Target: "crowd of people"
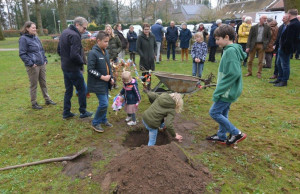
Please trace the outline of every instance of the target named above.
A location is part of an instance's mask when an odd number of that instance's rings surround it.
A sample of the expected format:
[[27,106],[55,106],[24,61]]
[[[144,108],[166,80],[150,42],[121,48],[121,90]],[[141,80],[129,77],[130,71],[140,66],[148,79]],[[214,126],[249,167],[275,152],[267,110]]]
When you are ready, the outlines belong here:
[[[213,95],[214,103],[210,110],[210,115],[220,126],[218,133],[207,138],[207,140],[218,142],[222,144],[231,145],[245,139],[247,135],[243,133],[228,120],[228,115],[231,103],[235,102],[242,92],[242,75],[241,64],[249,67],[246,76],[252,76],[252,65],[256,54],[258,54],[258,68],[257,77],[261,79],[262,67],[271,68],[273,54],[276,53],[275,68],[274,74],[271,78],[277,79],[271,82],[280,87],[287,86],[290,70],[290,58],[295,51],[299,52],[300,38],[300,18],[296,9],[291,9],[283,18],[283,23],[278,29],[276,21],[262,14],[258,24],[252,26],[252,17],[243,16],[243,21],[234,30],[235,21],[231,21],[229,25],[223,24],[219,18],[211,28],[209,39],[207,40],[207,31],[201,22],[194,36],[195,42],[192,46],[191,55],[193,62],[192,75],[201,77],[209,47],[209,61],[216,62],[215,55],[217,47],[222,47],[222,56],[218,72],[218,80],[216,89]],[[142,27],[142,33],[138,36],[131,25],[126,37],[123,36],[121,24],[117,24],[113,29],[111,25],[107,24],[104,31],[100,31],[96,38],[96,43],[88,54],[88,59],[85,58],[81,41],[81,35],[87,29],[88,21],[82,17],[76,17],[73,24],[63,31],[60,37],[57,51],[61,58],[61,66],[64,77],[65,90],[63,111],[62,116],[64,120],[76,116],[71,111],[71,99],[73,95],[73,87],[77,88],[80,118],[91,117],[94,113],[87,111],[86,96],[88,92],[96,94],[99,104],[92,121],[92,128],[98,132],[104,132],[103,126],[108,127],[114,126],[107,120],[107,112],[109,101],[109,90],[117,87],[117,75],[113,73],[113,64],[124,58],[128,44],[130,59],[135,61],[135,54],[139,53],[140,59],[139,65],[143,76],[147,77],[150,71],[155,71],[155,63],[159,64],[161,44],[163,39],[164,33],[167,41],[167,60],[170,60],[170,53],[172,49],[172,59],[176,60],[175,56],[176,41],[180,39],[181,57],[182,61],[188,61],[188,50],[192,34],[186,23],[182,23],[180,35],[174,21],[170,21],[170,26],[165,30],[160,19],[151,27],[147,22]],[[32,22],[25,22],[19,42],[19,54],[25,65],[29,77],[32,108],[37,109],[43,108],[36,101],[37,85],[39,81],[46,105],[55,105],[47,93],[46,78],[46,69],[47,59],[41,43],[36,34],[36,25]],[[182,141],[182,136],[174,132],[173,121],[176,113],[181,112],[183,104],[182,95],[175,93],[158,95],[149,91],[150,85],[145,90],[152,105],[144,112],[142,121],[149,133],[149,146],[155,145],[158,129],[163,130],[167,129],[177,140]],[[138,89],[137,80],[131,76],[131,72],[125,71],[122,75],[122,88],[119,94],[124,100],[127,116],[126,121],[129,126],[136,125],[136,114],[137,108],[142,99]],[[87,64],[88,79],[86,85],[84,79],[83,64]],[[265,58],[266,64],[262,66]],[[231,134],[226,137],[226,133]]]

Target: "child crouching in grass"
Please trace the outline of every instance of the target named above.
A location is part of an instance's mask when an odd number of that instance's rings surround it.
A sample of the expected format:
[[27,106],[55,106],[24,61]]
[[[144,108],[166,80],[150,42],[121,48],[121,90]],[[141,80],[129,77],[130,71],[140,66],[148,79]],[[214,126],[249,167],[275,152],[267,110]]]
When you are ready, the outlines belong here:
[[123,87],[119,94],[120,96],[124,95],[125,105],[124,109],[126,112],[128,116],[127,117],[125,120],[129,126],[136,125],[136,112],[139,104],[141,100],[141,97],[138,88],[137,80],[136,79],[131,77],[131,73],[128,71],[124,71],[122,74]]
[[204,39],[203,34],[202,32],[198,32],[194,35],[196,42],[193,44],[191,54],[193,60],[192,75],[195,76],[196,76],[198,70],[198,74],[197,76],[201,78],[204,66],[205,59],[207,54],[207,44],[203,41]]
[[[233,44],[233,39],[235,36],[235,31],[231,26],[223,24],[215,30],[214,35],[216,39],[216,43],[224,50],[220,63],[218,72],[218,76],[217,85],[215,90],[213,94],[213,99],[214,103],[211,108],[209,113],[212,118],[219,124],[219,128],[218,133],[206,138],[207,140],[229,145],[240,142],[248,136],[244,133],[243,133],[238,129],[229,121],[228,116],[229,111],[231,103],[235,102],[241,94],[242,90],[242,79],[241,62],[246,58],[247,54],[243,52],[242,47],[238,44]],[[229,134],[228,138],[226,133],[230,133]]]
[[173,123],[176,112],[179,113],[182,111],[183,105],[183,100],[181,95],[177,93],[168,94],[166,93],[159,95],[153,92],[147,92],[150,102],[153,102],[149,108],[145,111],[142,118],[143,118],[143,123],[145,126],[148,131],[149,129],[149,137],[148,146],[152,146],[155,145],[158,131],[158,128],[164,128],[164,125],[165,126],[169,133],[174,137],[181,142],[182,140],[182,136],[177,133],[174,132],[174,128]]

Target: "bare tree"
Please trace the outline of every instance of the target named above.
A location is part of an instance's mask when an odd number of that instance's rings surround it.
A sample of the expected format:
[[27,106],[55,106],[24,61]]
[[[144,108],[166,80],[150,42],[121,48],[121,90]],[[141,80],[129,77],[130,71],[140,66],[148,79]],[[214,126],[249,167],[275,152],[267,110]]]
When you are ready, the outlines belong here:
[[123,6],[123,1],[121,0],[115,0],[116,10],[117,22],[120,22],[120,16],[121,10]]
[[57,0],[59,15],[61,25],[62,29],[61,31],[67,28],[66,15],[66,13],[64,7],[65,5],[64,0]]
[[135,1],[134,0],[130,0],[129,3],[128,9],[130,16],[130,22],[133,23],[133,19],[135,8]]
[[4,34],[2,28],[2,23],[0,18],[0,41],[3,40],[5,40]]
[[25,21],[30,21],[30,19],[28,7],[28,1],[26,0],[22,0],[23,15]]
[[6,9],[7,7],[8,21],[10,29],[14,28],[13,27],[13,23],[11,10],[12,6],[11,4],[11,0],[6,0],[6,7],[7,5]]
[[148,9],[151,2],[151,0],[139,0],[140,15],[142,19],[142,22],[144,22],[146,17],[147,17]]
[[35,0],[35,6],[37,21],[37,27],[38,33],[41,37],[42,36],[44,35],[43,30],[42,21],[41,12],[41,8],[40,4],[44,2],[44,0]]

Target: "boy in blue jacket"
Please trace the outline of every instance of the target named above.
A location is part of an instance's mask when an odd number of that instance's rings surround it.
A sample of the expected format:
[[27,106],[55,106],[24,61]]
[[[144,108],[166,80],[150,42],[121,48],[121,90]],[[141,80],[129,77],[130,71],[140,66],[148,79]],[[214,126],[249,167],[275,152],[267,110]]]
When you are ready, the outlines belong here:
[[[221,144],[230,145],[237,143],[241,141],[248,136],[244,133],[243,133],[238,129],[229,121],[228,116],[229,111],[231,103],[235,102],[241,94],[242,90],[242,82],[241,61],[245,59],[247,55],[243,52],[242,47],[238,44],[233,44],[233,40],[235,36],[235,31],[231,26],[223,24],[215,30],[214,35],[216,39],[217,44],[224,49],[224,50],[219,67],[218,73],[218,77],[216,89],[213,94],[213,99],[214,103],[211,108],[209,113],[212,118],[219,124],[219,128],[218,133],[206,138],[207,140],[217,142]],[[227,133],[230,135],[227,138]]]
[[112,74],[108,53],[106,49],[108,45],[109,39],[109,35],[103,31],[100,31],[96,38],[96,44],[89,53],[88,58],[88,92],[95,93],[99,101],[99,105],[95,114],[94,118],[92,122],[92,128],[97,132],[105,132],[101,125],[102,124],[108,127],[114,126],[108,122],[106,115],[107,115],[108,101],[108,91],[114,83],[114,80]]

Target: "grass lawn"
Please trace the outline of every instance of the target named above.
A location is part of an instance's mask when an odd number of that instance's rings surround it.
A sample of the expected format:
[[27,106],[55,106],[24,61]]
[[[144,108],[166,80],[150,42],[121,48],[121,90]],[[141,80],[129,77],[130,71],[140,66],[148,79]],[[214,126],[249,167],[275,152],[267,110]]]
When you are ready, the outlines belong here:
[[[6,40],[4,41],[0,41],[0,49],[4,49],[19,48],[19,44],[18,43],[19,37],[9,37],[4,39]],[[49,36],[42,36],[38,38],[42,39],[51,39],[51,37]]]
[[[243,93],[237,102],[232,104],[229,116],[233,124],[244,132],[248,134],[248,138],[239,144],[237,149],[208,143],[204,140],[206,136],[214,134],[218,128],[217,123],[212,120],[208,113],[210,107],[213,89],[202,90],[184,98],[185,103],[184,110],[181,116],[188,120],[198,121],[202,124],[189,132],[194,135],[193,144],[184,150],[192,157],[196,163],[201,163],[208,167],[213,177],[213,181],[206,188],[208,192],[237,193],[300,193],[300,79],[298,75],[300,70],[300,61],[291,60],[291,74],[288,87],[278,88],[268,83],[268,77],[272,76],[273,69],[263,69],[262,80],[254,77],[243,77],[244,86]],[[57,102],[57,106],[45,106],[41,111],[31,110],[29,91],[29,83],[25,68],[18,56],[18,51],[0,52],[0,96],[1,100],[0,109],[0,168],[13,165],[72,154],[87,146],[91,152],[96,147],[101,147],[103,154],[103,159],[93,164],[93,173],[105,170],[105,166],[118,152],[108,143],[112,140],[122,143],[125,137],[119,135],[118,131],[130,129],[125,124],[119,125],[120,121],[126,117],[122,111],[117,117],[109,107],[108,117],[115,127],[100,134],[93,132],[90,126],[90,121],[77,118],[66,121],[62,119],[64,84],[58,56],[53,54],[48,54],[47,77],[48,91],[53,100]],[[63,165],[59,163],[51,163],[0,172],[0,193],[100,193],[101,185],[89,178],[72,178],[62,173]],[[156,66],[157,70],[191,75],[192,62],[171,61],[167,63],[165,54],[162,63]],[[204,67],[204,76],[210,73],[217,75],[218,64],[207,62]],[[96,96],[92,93],[92,97],[88,99],[88,110],[95,112],[98,104]],[[18,48],[16,41],[8,39],[0,43],[0,48]],[[143,99],[139,108],[138,119],[149,104],[146,96],[142,94]],[[78,106],[77,97],[72,98],[72,112],[78,113]],[[40,89],[38,89],[38,103],[44,104]],[[111,95],[115,96],[120,90],[113,90]],[[153,77],[153,86],[159,81]],[[242,66],[245,75],[246,68]],[[220,61],[220,54],[216,55]],[[258,71],[255,66],[253,72]]]

